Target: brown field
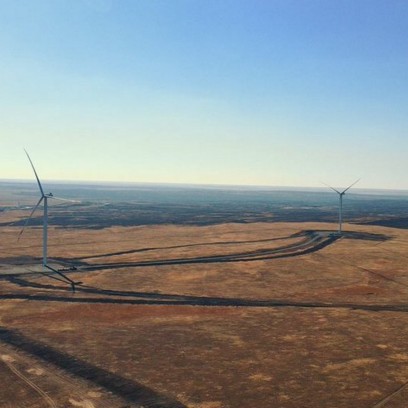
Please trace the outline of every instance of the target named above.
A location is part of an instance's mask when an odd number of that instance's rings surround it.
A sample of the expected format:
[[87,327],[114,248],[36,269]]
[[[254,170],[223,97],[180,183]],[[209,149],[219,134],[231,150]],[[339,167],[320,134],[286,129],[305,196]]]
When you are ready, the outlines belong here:
[[407,276],[408,230],[369,226],[345,225],[348,234],[340,239],[326,241],[327,232],[310,242],[310,231],[334,231],[335,224],[309,223],[254,223],[250,224],[224,224],[204,227],[171,225],[134,227],[115,227],[98,230],[50,228],[49,257],[77,265],[79,270],[68,272],[71,279],[83,282],[75,293],[70,293],[68,285],[37,273],[41,250],[41,229],[29,228],[17,244],[18,227],[2,227],[0,238],[0,371],[0,407],[93,407],[290,408],[406,408],[408,404],[408,280]]

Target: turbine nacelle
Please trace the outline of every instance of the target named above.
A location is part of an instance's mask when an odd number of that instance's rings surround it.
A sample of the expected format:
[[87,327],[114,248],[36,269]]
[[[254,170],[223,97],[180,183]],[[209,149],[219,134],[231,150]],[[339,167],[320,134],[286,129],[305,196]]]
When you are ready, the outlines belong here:
[[323,182],[321,183],[325,185],[341,196],[344,196],[347,191],[359,181],[362,180],[359,178],[349,186],[342,191],[340,191],[329,185]]

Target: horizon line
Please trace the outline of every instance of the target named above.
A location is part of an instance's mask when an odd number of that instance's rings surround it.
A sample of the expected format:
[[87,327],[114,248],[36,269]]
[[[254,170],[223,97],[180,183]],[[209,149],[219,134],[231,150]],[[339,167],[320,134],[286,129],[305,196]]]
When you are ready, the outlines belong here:
[[[173,186],[188,187],[192,188],[197,187],[212,188],[216,189],[221,188],[230,188],[237,189],[241,188],[248,189],[277,189],[300,190],[304,189],[305,191],[316,190],[325,190],[329,187],[321,186],[306,186],[272,185],[261,184],[257,185],[253,184],[236,184],[214,183],[169,182],[132,181],[94,180],[77,180],[55,179],[42,179],[43,182],[62,184],[81,184],[90,185],[94,184],[99,185],[145,185],[168,186]],[[408,193],[408,188],[394,188],[372,187],[356,187],[352,190],[367,191],[386,191],[403,192]],[[34,183],[36,180],[28,179],[4,179],[0,178],[0,182],[5,183]]]

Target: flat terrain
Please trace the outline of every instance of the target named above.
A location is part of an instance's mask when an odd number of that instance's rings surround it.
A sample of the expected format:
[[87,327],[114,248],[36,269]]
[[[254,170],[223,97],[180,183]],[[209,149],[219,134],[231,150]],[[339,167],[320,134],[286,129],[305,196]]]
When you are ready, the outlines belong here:
[[0,375],[5,386],[0,388],[0,407],[144,407],[251,408],[258,407],[301,408],[406,408],[408,404],[408,280],[407,272],[408,230],[368,225],[346,225],[343,238],[332,234],[337,229],[334,223],[300,222],[257,222],[208,225],[164,225],[112,226],[104,228],[49,228],[49,252],[54,268],[64,268],[71,279],[82,282],[73,294],[67,284],[42,274],[39,265],[41,253],[41,228],[29,227],[18,243],[19,222],[30,210],[3,212],[0,233]]

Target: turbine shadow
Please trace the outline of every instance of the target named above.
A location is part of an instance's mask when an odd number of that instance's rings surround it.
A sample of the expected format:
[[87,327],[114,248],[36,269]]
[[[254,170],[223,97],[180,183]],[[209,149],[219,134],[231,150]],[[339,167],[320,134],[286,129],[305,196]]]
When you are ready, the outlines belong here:
[[[278,299],[254,299],[196,296],[173,294],[165,294],[153,292],[142,292],[124,291],[104,289],[86,286],[77,286],[77,295],[73,296],[62,296],[47,294],[8,294],[0,295],[0,299],[21,299],[37,301],[49,301],[75,303],[125,304],[142,305],[194,306],[219,307],[289,307],[312,308],[337,308],[354,309],[374,311],[391,311],[408,312],[408,304],[364,304],[333,302],[294,301]],[[25,280],[20,278],[13,278],[9,280],[20,287],[28,287],[47,290],[66,290],[67,287],[42,284]],[[97,295],[97,297],[76,296],[80,293]]]
[[[280,307],[301,308],[334,308],[369,311],[383,311],[408,312],[408,304],[369,304],[326,302],[309,302],[281,300],[259,300],[209,297],[197,297],[187,296],[186,299],[171,300],[155,299],[156,294],[145,294],[139,297],[153,297],[153,299],[125,299],[94,297],[80,297],[56,296],[43,294],[39,295],[35,294],[4,294],[0,296],[0,300],[25,300],[45,302],[79,303],[96,304],[117,304],[140,305],[177,306],[194,306],[217,307],[231,307],[276,308]],[[178,295],[160,295],[172,297]]]
[[123,398],[132,403],[140,404],[140,406],[152,408],[186,408],[185,405],[173,399],[163,395],[141,384],[124,378],[118,375],[67,354],[43,343],[34,340],[24,335],[17,331],[8,329],[4,327],[0,327],[0,341],[8,344],[35,357],[60,368],[74,376],[87,380]]

